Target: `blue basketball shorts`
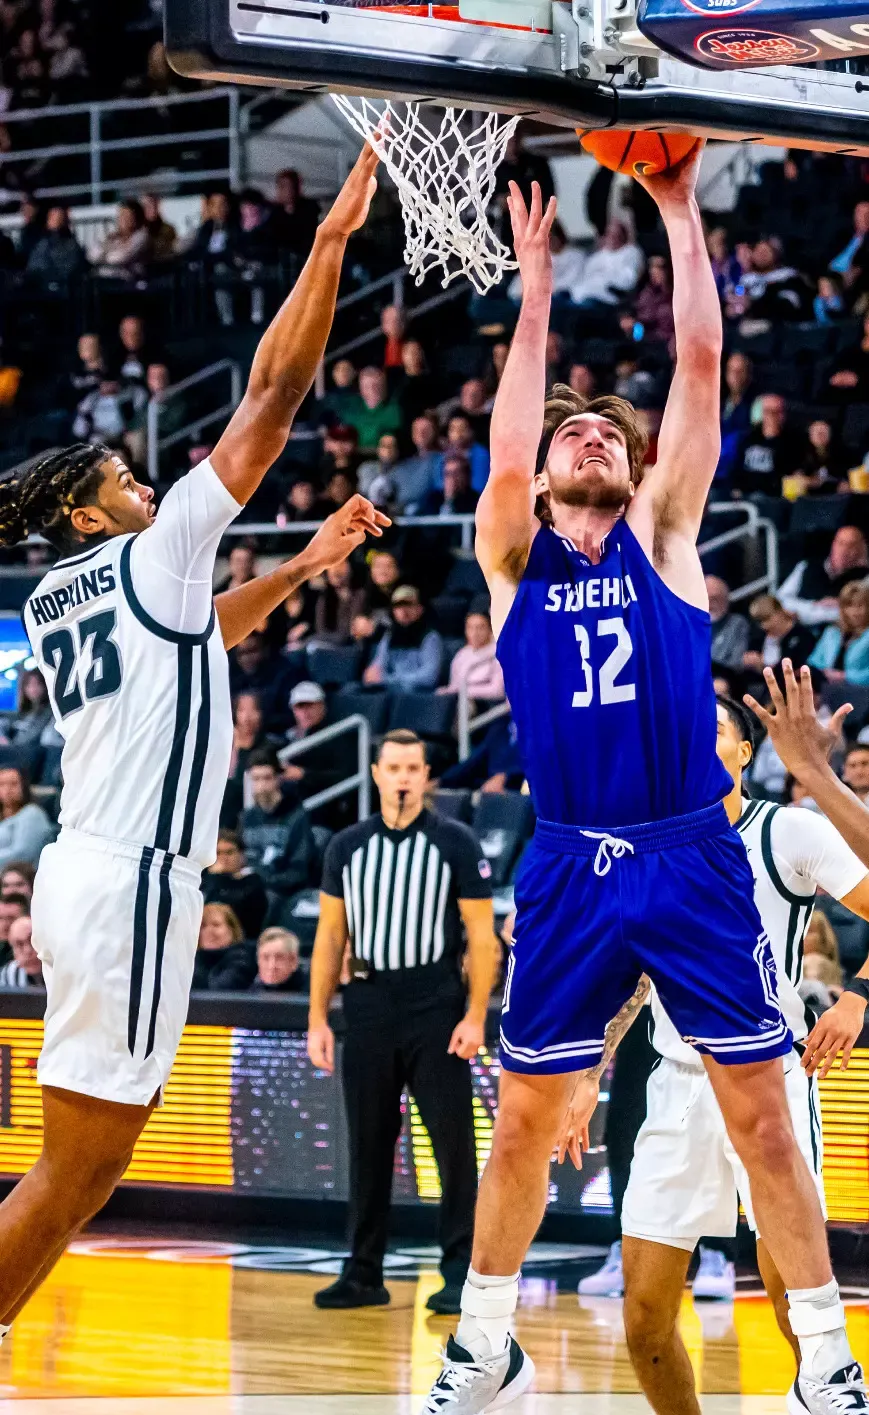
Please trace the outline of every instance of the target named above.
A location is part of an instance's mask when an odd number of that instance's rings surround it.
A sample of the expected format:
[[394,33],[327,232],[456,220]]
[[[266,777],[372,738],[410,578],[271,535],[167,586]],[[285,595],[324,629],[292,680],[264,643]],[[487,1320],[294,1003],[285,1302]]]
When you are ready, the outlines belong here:
[[747,1063],[787,1055],[793,1039],[778,1005],[774,957],[754,902],[754,880],[741,838],[729,824],[722,804],[665,821],[604,831],[540,821],[521,864],[515,892],[517,915],[502,1009],[501,1064],[506,1070],[541,1075],[593,1068],[602,1057],[606,1026],[633,994],[643,972],[651,978],[670,1017],[686,1042],[724,1064]]

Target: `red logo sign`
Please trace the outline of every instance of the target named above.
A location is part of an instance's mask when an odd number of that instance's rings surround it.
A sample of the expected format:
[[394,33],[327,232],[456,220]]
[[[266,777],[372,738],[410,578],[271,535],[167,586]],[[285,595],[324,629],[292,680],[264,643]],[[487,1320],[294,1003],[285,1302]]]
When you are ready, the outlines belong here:
[[815,59],[821,52],[819,47],[805,40],[774,32],[759,30],[738,30],[730,29],[706,32],[695,39],[695,49],[705,57],[722,63],[748,67],[775,64],[788,64]]

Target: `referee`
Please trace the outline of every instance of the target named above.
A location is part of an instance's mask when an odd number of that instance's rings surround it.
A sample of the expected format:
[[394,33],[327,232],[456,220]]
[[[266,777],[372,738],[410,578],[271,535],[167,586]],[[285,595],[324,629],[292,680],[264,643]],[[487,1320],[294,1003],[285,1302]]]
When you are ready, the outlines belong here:
[[[318,1307],[347,1308],[387,1304],[390,1298],[383,1281],[395,1149],[402,1123],[400,1100],[405,1085],[411,1092],[430,1136],[442,1186],[439,1232],[443,1286],[427,1303],[434,1312],[457,1314],[470,1257],[477,1179],[470,1060],[483,1044],[487,1006],[498,968],[489,867],[470,828],[425,809],[429,774],[423,742],[412,732],[397,729],[384,737],[372,773],[380,794],[381,813],[333,836],[325,856],[319,919],[311,966],[308,1053],[316,1068],[334,1070],[334,1037],[327,1014],[337,987],[348,937],[353,952],[352,979],[342,994],[345,1025],[342,1072],[350,1145],[350,1256],[339,1279],[314,1297]],[[467,991],[462,978],[463,927],[467,937]]]

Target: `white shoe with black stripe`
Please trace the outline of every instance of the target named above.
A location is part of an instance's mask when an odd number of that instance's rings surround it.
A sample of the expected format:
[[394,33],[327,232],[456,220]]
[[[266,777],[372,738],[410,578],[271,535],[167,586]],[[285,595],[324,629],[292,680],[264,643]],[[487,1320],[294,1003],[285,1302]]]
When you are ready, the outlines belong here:
[[503,1352],[477,1360],[451,1336],[443,1353],[444,1367],[433,1387],[420,1415],[476,1415],[502,1409],[524,1393],[534,1379],[535,1369],[533,1363],[512,1336],[507,1347]]
[[826,1381],[815,1380],[800,1370],[787,1397],[787,1407],[790,1415],[869,1415],[869,1397],[861,1366],[856,1362],[832,1374]]

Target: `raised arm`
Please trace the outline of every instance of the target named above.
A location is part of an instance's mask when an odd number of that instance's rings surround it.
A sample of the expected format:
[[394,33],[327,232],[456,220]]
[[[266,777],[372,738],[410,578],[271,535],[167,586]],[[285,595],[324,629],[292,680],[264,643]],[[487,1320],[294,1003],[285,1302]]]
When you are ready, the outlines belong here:
[[338,511],[329,516],[300,554],[269,573],[216,597],[214,603],[225,647],[229,650],[245,638],[301,585],[333,566],[342,563],[364,540],[367,533],[380,538],[383,528],[390,524],[389,518],[377,511],[369,501],[357,494]]
[[549,236],[557,205],[552,197],[544,214],[539,185],[534,182],[530,213],[517,186],[511,182],[508,202],[523,290],[520,314],[494,406],[490,434],[491,470],[476,511],[476,553],[492,596],[492,615],[496,634],[505,618],[528,557],[535,529],[533,483],[542,428],[545,397],[546,348],[552,289],[552,270]]
[[295,416],[312,383],[331,329],[343,257],[348,237],[364,222],[376,184],[374,174],[378,158],[366,144],[328,215],[317,229],[313,249],[294,288],[262,338],[253,361],[247,391],[210,458],[212,466],[237,503],[246,504],[285,445]]
[[720,454],[720,369],[723,335],[721,313],[717,290],[707,251],[695,191],[703,145],[700,141],[692,153],[668,173],[640,181],[657,203],[668,236],[673,270],[673,306],[676,346],[676,365],[659,436],[657,462],[644,479],[631,512],[631,522],[642,509],[651,509],[656,536],[676,534],[695,542]]

